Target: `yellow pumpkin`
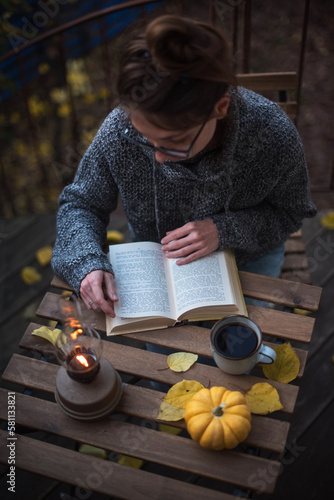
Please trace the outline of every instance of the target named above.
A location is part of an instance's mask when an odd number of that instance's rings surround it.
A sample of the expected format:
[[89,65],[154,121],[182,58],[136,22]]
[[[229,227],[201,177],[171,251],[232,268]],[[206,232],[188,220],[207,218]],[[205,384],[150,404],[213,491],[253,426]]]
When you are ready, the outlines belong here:
[[213,387],[209,389],[205,388],[196,393],[190,401],[186,405],[184,418],[186,422],[188,431],[193,440],[197,441],[202,447],[216,450],[229,449],[236,447],[239,443],[245,440],[249,433],[251,428],[251,413],[247,405],[246,400],[243,394],[237,391],[230,391],[223,387]]

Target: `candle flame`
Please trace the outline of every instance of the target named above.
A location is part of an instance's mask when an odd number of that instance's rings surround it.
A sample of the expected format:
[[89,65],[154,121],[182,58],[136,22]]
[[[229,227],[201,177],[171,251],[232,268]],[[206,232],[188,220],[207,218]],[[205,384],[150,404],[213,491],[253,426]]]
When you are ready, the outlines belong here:
[[73,317],[69,317],[71,318],[68,318],[68,323],[71,327],[76,328],[81,327],[81,325],[79,321],[77,321],[79,320]]
[[76,359],[82,364],[86,367],[89,367],[89,365],[86,358],[82,355],[76,355]]
[[80,328],[78,328],[78,329],[71,333],[70,335],[73,340],[76,340],[78,336],[78,335],[83,333],[83,330]]

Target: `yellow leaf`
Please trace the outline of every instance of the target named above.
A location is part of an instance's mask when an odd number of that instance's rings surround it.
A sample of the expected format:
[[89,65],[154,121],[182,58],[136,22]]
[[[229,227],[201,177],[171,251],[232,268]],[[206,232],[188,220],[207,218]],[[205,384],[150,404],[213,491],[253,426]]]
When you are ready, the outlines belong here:
[[124,235],[120,232],[116,230],[108,230],[107,233],[107,239],[108,243],[116,243],[114,242],[121,243],[124,239]]
[[265,415],[272,412],[282,409],[283,407],[280,401],[279,396],[277,391],[274,387],[267,383],[257,383],[248,390],[245,395],[247,404],[251,412],[255,414]]
[[307,316],[308,315],[313,314],[311,313],[313,312],[302,309],[298,308],[294,308],[293,312],[296,314],[301,315]]
[[29,285],[35,284],[41,281],[42,277],[34,267],[30,266],[25,266],[21,271],[21,277],[24,282],[25,283]]
[[164,398],[164,401],[170,404],[170,405],[185,409],[186,405],[191,398],[200,390],[204,388],[204,386],[198,382],[193,380],[183,380],[179,382],[171,387]]
[[320,221],[321,225],[327,229],[332,230],[334,230],[334,211],[331,211],[322,217]]
[[40,328],[33,330],[32,335],[38,336],[43,338],[47,340],[53,344],[55,347],[56,343],[56,340],[61,331],[60,329],[56,329],[52,330],[45,326],[40,327]]
[[198,359],[198,355],[190,353],[182,352],[177,352],[179,353],[174,353],[168,356],[167,361],[167,363],[170,369],[175,372],[184,372],[188,370],[197,360]]
[[125,455],[120,455],[117,460],[117,462],[118,464],[127,466],[132,467],[138,469],[140,469],[144,463],[143,460],[132,457]]
[[181,408],[179,408],[170,404],[165,401],[163,401],[160,406],[158,417],[158,419],[168,421],[176,421],[180,420],[184,417],[185,409]]
[[88,92],[88,93],[84,95],[84,101],[89,104],[95,102],[96,100],[96,95],[94,93],[90,92]]
[[169,425],[161,423],[158,423],[158,429],[159,431],[174,435],[179,435],[182,431],[183,430],[177,427],[173,427]]
[[291,346],[290,343],[284,343],[274,347],[276,353],[276,357],[275,362],[269,365],[263,365],[262,367],[264,375],[269,379],[285,383],[289,383],[296,378],[299,372],[300,366],[300,361],[295,351]]
[[68,101],[68,99],[69,99],[67,90],[63,88],[55,88],[50,91],[50,96],[52,101],[58,104],[62,104]]
[[79,452],[84,454],[94,456],[102,459],[106,459],[107,458],[107,454],[106,450],[89,445],[85,444],[82,444],[79,449]]
[[53,153],[53,147],[51,143],[47,141],[40,141],[38,147],[38,153],[43,156],[48,157],[52,155]]
[[52,251],[53,251],[52,247],[49,245],[47,246],[41,247],[36,253],[36,258],[38,262],[41,266],[45,266],[50,263],[52,255]]
[[49,109],[48,103],[41,100],[38,96],[34,95],[31,95],[28,100],[28,105],[30,113],[35,117],[45,116],[48,113]]
[[67,69],[67,79],[72,89],[73,94],[76,96],[80,96],[92,91],[89,76],[86,71],[85,64],[83,59],[67,59],[66,63]]
[[71,112],[71,106],[69,103],[65,102],[59,106],[57,111],[57,115],[62,118],[69,116],[69,115]]
[[38,307],[38,302],[33,302],[24,308],[23,315],[24,319],[31,321],[34,321],[36,318],[36,311]]

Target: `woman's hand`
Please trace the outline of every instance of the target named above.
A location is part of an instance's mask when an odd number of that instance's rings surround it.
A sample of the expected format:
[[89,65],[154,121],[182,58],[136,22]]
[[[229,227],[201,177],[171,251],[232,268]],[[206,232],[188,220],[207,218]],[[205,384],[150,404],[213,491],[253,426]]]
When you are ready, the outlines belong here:
[[168,258],[180,258],[180,260],[176,261],[176,264],[181,265],[189,263],[214,251],[219,247],[219,238],[217,228],[213,221],[209,219],[206,219],[202,221],[196,221],[188,223],[181,227],[167,233],[167,235],[161,240],[162,246],[162,250],[165,251]]
[[92,309],[98,311],[102,311],[113,318],[115,317],[114,306],[114,302],[119,301],[114,283],[114,278],[112,274],[101,270],[95,270],[90,273],[82,280],[80,288],[80,295],[88,309]]

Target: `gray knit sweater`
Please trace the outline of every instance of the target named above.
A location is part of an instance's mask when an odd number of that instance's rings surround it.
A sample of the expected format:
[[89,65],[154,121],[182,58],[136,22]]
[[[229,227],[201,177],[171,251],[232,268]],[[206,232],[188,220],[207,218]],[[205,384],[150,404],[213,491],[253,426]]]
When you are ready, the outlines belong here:
[[177,162],[167,161],[161,164],[155,161],[153,153],[128,141],[120,134],[125,125],[132,126],[125,112],[117,108],[108,115],[81,161],[73,183],[65,188],[59,199],[60,205],[57,226],[58,234],[53,253],[52,265],[56,274],[69,282],[78,293],[82,279],[91,271],[99,269],[113,272],[102,249],[105,242],[106,226],[120,196],[135,240],[160,242],[166,232],[182,226],[189,221],[211,219],[217,226],[221,248],[234,248],[238,265],[257,259],[283,243],[290,234],[300,228],[303,218],[315,216],[316,208],[310,200],[308,177],[301,140],[293,124],[279,106],[257,94],[239,87],[237,92],[232,90],[226,128],[221,142],[189,159]]

